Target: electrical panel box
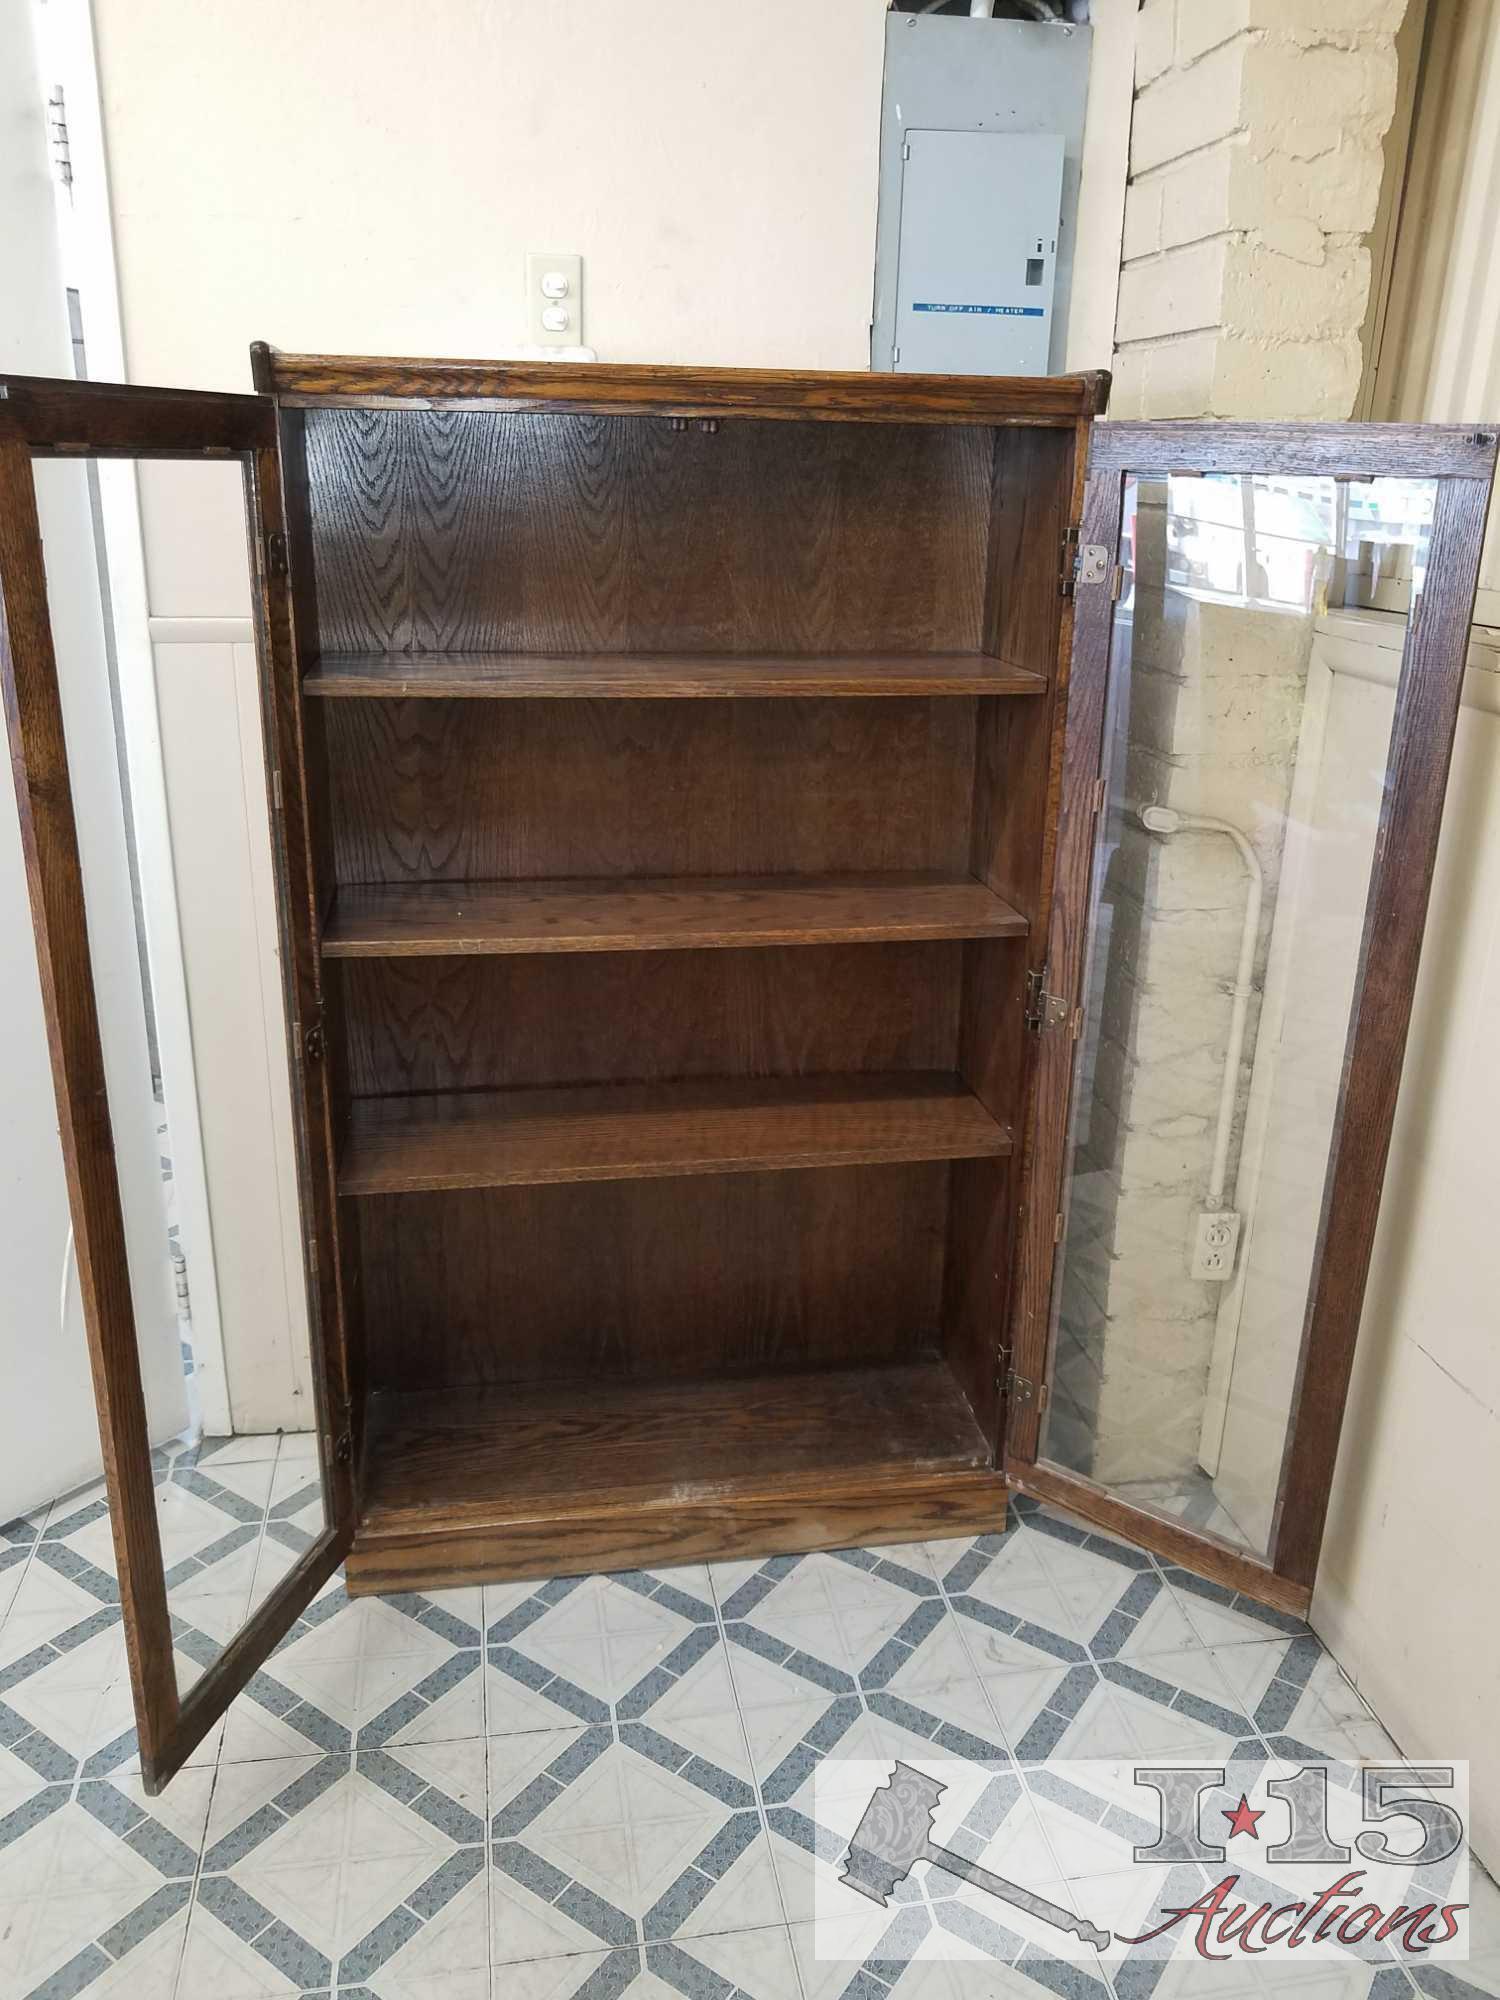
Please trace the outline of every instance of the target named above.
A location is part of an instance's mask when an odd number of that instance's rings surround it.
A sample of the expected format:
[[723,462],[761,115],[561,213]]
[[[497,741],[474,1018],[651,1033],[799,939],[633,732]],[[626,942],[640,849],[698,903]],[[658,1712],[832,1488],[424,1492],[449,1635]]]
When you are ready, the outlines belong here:
[[891,12],[887,15],[871,364],[877,370],[1021,374],[1060,372],[1067,367],[1067,328],[1093,30],[1086,24]]
[[1048,371],[1064,159],[1062,136],[909,129],[904,148],[894,337],[890,363],[900,372],[1043,374]]

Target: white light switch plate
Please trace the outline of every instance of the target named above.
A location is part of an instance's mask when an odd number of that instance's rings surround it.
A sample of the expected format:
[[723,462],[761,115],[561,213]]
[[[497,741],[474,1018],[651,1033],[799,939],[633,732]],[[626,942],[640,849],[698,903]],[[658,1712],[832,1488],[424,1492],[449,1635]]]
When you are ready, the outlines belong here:
[[[526,258],[527,341],[545,347],[574,347],[583,344],[582,258],[576,254],[528,252]],[[554,322],[565,317],[564,324],[546,324],[544,313]],[[558,281],[566,284],[566,290],[558,297]],[[552,283],[544,290],[544,280]]]

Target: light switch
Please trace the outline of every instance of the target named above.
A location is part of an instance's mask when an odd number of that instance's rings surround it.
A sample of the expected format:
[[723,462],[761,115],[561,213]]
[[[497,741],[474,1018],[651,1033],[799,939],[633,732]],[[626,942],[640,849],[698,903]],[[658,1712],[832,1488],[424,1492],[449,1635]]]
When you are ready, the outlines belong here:
[[526,258],[528,342],[548,346],[571,346],[583,343],[582,259],[577,254],[528,252]]

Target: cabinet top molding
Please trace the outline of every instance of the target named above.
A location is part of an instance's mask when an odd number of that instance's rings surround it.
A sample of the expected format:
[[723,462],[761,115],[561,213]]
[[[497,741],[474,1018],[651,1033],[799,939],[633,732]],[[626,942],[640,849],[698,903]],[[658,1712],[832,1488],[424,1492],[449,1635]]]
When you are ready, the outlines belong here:
[[650,366],[631,364],[429,360],[288,354],[256,342],[250,351],[256,388],[290,403],[415,403],[431,407],[449,403],[521,411],[589,411],[709,420],[726,417],[1067,426],[1097,415],[1107,402],[1108,372],[1027,378]]

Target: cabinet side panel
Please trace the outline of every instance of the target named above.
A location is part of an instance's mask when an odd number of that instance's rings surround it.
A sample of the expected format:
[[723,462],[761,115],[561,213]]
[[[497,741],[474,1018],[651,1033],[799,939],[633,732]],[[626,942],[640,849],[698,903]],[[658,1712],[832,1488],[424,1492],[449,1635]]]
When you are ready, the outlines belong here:
[[[278,412],[278,452],[259,456],[256,501],[261,510],[261,649],[271,813],[288,981],[288,1057],[293,1073],[315,1380],[333,1527],[351,1526],[355,1506],[352,1483],[364,1403],[358,1323],[358,1274],[342,1254],[342,1212],[335,1193],[337,1147],[346,1117],[347,1089],[336,1010],[331,1019],[317,946],[320,920],[332,892],[330,795],[320,722],[299,694],[316,613],[304,431],[300,412]],[[348,1434],[347,1450],[336,1442]]]
[[[1077,433],[1001,429],[995,435],[984,648],[1003,657],[1023,657],[1049,676],[1048,692],[1033,703],[984,698],[977,703],[971,871],[1032,919],[1026,944],[977,939],[964,947],[959,1070],[990,1112],[1019,1131],[1030,1050],[1025,1024],[1027,972],[1041,962],[1060,751],[1060,648],[1066,615],[1059,579],[1079,450]],[[945,1353],[987,1435],[998,1435],[1006,1330],[1022,1178],[1020,1161],[1010,1159],[954,1163],[945,1291]]]
[[308,457],[319,593],[319,647],[325,652],[909,652],[974,650],[979,644],[984,608],[992,433],[978,426],[730,421],[715,427],[651,417],[339,408],[308,411]]

